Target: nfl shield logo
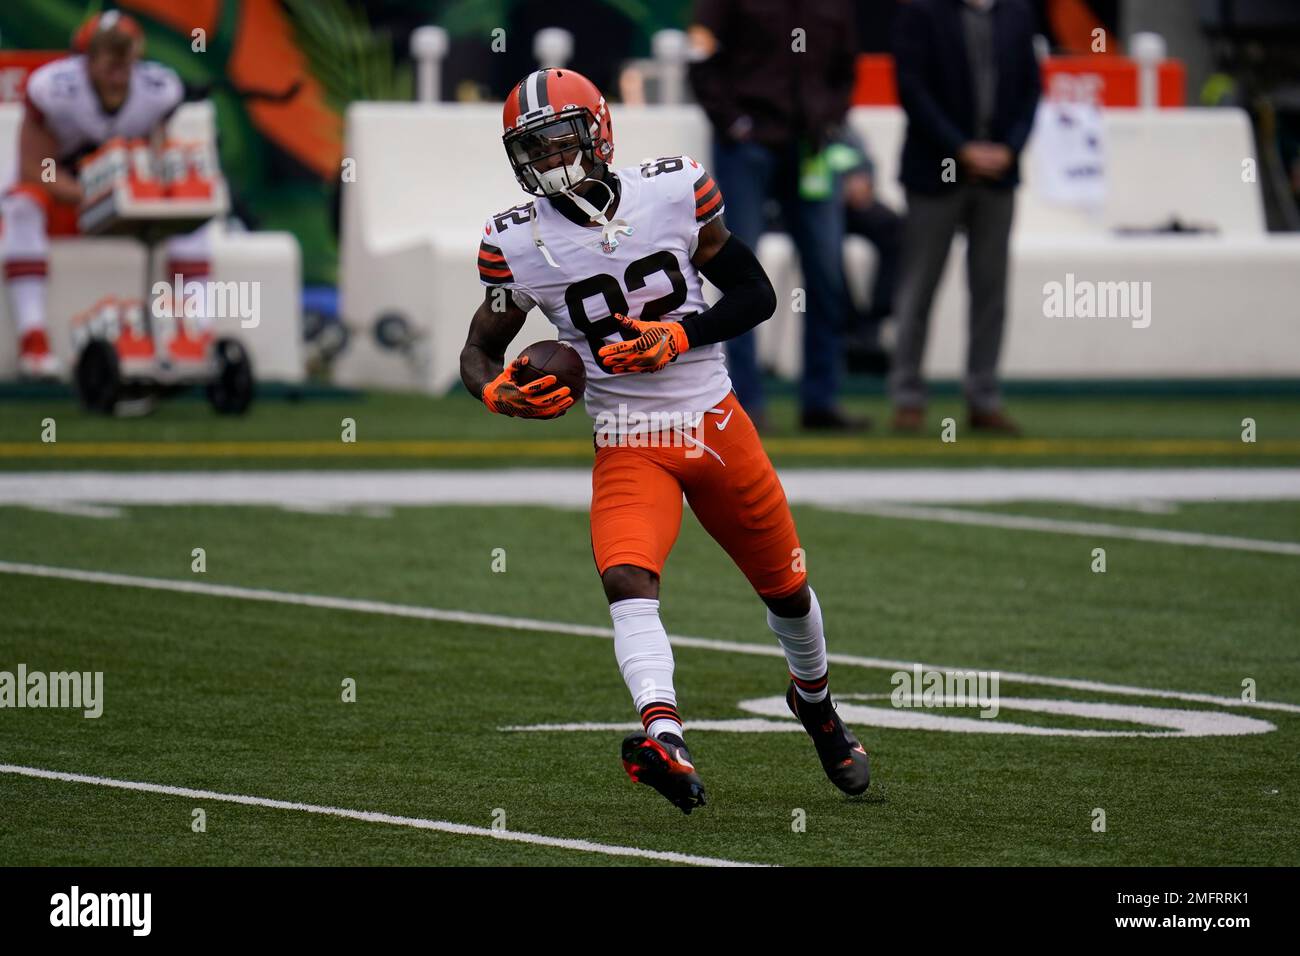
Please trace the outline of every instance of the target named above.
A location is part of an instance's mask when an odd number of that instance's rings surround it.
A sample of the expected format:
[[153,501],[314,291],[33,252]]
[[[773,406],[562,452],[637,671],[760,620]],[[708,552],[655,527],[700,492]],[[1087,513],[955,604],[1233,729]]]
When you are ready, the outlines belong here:
[[616,221],[617,228],[603,232],[601,242],[601,249],[606,254],[611,254],[619,247],[619,241],[617,237],[617,232],[623,232],[630,235],[634,232],[632,225],[620,224]]

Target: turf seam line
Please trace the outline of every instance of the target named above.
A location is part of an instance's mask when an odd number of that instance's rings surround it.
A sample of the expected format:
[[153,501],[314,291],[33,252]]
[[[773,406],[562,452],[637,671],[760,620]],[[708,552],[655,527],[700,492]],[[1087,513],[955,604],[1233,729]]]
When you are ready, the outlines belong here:
[[396,815],[374,811],[364,811],[269,798],[55,771],[0,763],[0,772],[33,778],[85,784],[134,791],[331,816],[366,822],[408,827],[465,836],[487,837],[509,842],[517,842],[617,857],[634,857],[700,866],[747,867],[768,865],[666,851],[660,851],[517,831],[500,830],[446,821]]
[[[0,573],[248,600],[372,614],[536,632],[613,639],[612,628],[393,603],[381,601],[343,598],[225,585],[64,568],[18,562],[0,561]],[[1003,682],[1055,687],[1117,695],[1173,699],[1229,707],[1300,713],[1300,705],[1273,701],[1244,702],[1239,698],[1192,692],[1153,689],[1082,679],[1048,677],[998,669]],[[780,645],[763,645],[676,635],[668,635],[673,646],[785,659]],[[829,663],[872,669],[910,670],[916,666],[939,671],[976,669],[921,662],[829,653]]]

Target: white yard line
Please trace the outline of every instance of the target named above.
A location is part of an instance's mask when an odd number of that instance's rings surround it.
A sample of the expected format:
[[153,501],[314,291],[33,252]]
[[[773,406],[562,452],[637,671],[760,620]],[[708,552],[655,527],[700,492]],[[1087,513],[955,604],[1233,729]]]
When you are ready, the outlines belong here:
[[195,800],[232,803],[278,810],[286,810],[337,817],[365,822],[407,827],[465,836],[484,837],[504,841],[552,847],[567,850],[619,857],[630,857],[701,866],[740,867],[765,865],[665,851],[659,851],[516,831],[500,830],[445,821],[326,806],[245,795],[63,772],[0,763],[0,773],[186,798]]
[[[367,600],[344,598],[167,579],[0,561],[1,573],[255,601],[528,631],[613,639],[612,628]],[[1156,689],[1005,671],[998,671],[1003,682],[1057,687],[1119,695],[1173,699],[1224,706],[1300,713],[1300,705],[1268,701],[1244,702],[1236,697]],[[776,644],[751,644],[670,634],[670,641],[677,646],[737,654],[784,658],[783,650]],[[973,668],[833,653],[828,655],[829,662],[847,666],[896,671],[921,666],[923,670],[968,670]]]
[[1135,527],[1103,523],[973,511],[950,508],[892,505],[858,505],[837,507],[837,511],[883,517],[1052,533],[1125,539],[1156,543],[1290,555],[1300,555],[1300,543],[1277,541],[1162,529]]
[[[532,468],[524,469],[456,470],[417,469],[321,471],[313,470],[133,472],[92,471],[0,473],[0,505],[23,505],[46,502],[84,502],[109,505],[202,505],[337,506],[536,505],[584,509],[590,502],[590,470],[586,468]],[[1300,468],[1017,468],[783,469],[780,476],[791,503],[836,506],[897,502],[943,504],[1049,501],[1155,507],[1161,502],[1300,500]]]
[[0,573],[45,577],[116,586],[130,587],[304,606],[308,607],[504,628],[612,638],[612,629],[472,612],[458,611],[361,599],[353,599],[176,580],[0,561]]

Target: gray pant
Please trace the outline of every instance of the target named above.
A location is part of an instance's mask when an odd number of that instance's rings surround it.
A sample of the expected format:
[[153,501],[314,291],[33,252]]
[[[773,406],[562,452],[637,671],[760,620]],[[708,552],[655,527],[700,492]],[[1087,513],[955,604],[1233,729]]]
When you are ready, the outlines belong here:
[[932,303],[957,229],[963,227],[967,235],[967,267],[970,301],[968,350],[964,390],[967,402],[976,411],[995,411],[1001,403],[997,372],[1005,316],[1009,237],[1014,208],[1014,190],[963,183],[951,193],[936,196],[908,191],[908,211],[904,232],[899,283],[896,295],[897,338],[890,378],[891,399],[897,408],[923,407],[926,396],[921,370]]

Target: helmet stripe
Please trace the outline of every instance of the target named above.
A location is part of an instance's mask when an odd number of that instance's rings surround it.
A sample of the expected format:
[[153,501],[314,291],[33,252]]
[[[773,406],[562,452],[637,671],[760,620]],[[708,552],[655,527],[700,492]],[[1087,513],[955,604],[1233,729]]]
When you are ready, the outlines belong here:
[[519,83],[518,90],[518,108],[521,115],[528,113],[530,109],[528,105],[527,94],[527,88],[531,75]]
[[549,105],[546,77],[549,69],[545,69],[532,72],[520,85],[520,107],[521,113],[528,113]]
[[540,71],[535,71],[529,75],[527,82],[527,98],[529,105],[529,112],[536,110],[539,106],[537,94],[537,84]]

